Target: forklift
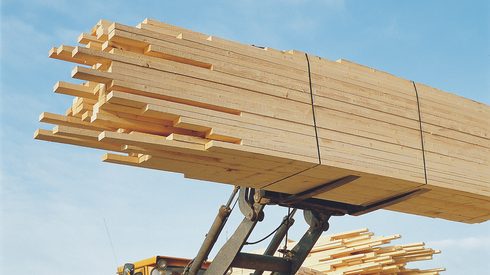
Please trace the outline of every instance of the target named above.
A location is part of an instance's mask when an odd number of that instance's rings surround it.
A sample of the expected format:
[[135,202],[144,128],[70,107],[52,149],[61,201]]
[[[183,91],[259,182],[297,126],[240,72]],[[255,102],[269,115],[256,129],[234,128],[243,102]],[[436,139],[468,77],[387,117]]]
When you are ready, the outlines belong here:
[[[348,215],[357,216],[390,206],[427,192],[426,188],[418,188],[364,205],[359,205],[314,198],[316,196],[355,181],[360,176],[350,175],[320,185],[294,195],[283,193],[236,186],[225,205],[221,206],[195,258],[191,260],[159,256],[134,263],[128,263],[118,269],[118,275],[220,275],[231,274],[232,268],[240,268],[254,270],[253,275],[261,275],[268,270],[273,275],[285,275],[296,274],[323,232],[328,230],[330,217]],[[240,252],[258,222],[264,221],[264,209],[266,205],[276,205],[288,208],[288,213],[277,228],[268,237],[274,234],[263,255]],[[209,255],[224,227],[234,207],[237,203],[244,218],[233,234],[221,248],[211,262],[207,261]],[[309,227],[300,240],[292,249],[279,249],[280,244],[287,234],[288,230],[294,223],[293,217],[298,209],[303,211],[304,218]],[[282,257],[273,256],[277,252],[281,253]]]
[[[117,272],[118,275],[127,275],[131,274],[136,275],[179,275],[183,274],[185,269],[191,261],[191,259],[180,258],[165,256],[157,256],[139,261],[132,263],[126,263],[124,266],[118,267]],[[200,271],[199,269],[197,273],[199,275],[203,275],[205,271],[209,265],[209,262],[204,262]]]

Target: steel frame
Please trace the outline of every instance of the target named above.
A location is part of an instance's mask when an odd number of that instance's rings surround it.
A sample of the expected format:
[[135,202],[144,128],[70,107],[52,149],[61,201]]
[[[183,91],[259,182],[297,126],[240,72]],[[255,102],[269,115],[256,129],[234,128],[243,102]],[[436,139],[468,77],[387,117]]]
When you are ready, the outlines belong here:
[[[235,187],[227,203],[221,207],[196,257],[183,273],[187,275],[196,275],[202,264],[207,258],[222,230],[231,212],[231,204],[238,192],[238,202],[240,210],[244,217],[234,233],[221,248],[205,273],[207,275],[224,275],[233,267],[255,270],[254,275],[261,275],[265,271],[272,271],[273,275],[295,274],[301,266],[322,233],[328,230],[330,216],[336,216],[351,215],[356,216],[364,214],[395,204],[428,191],[422,187],[364,205],[358,205],[313,198],[316,196],[349,183],[356,180],[359,176],[349,175],[294,195],[282,193],[241,187]],[[276,205],[293,208],[292,214],[286,216],[273,237],[263,255],[240,252],[257,223],[264,219],[264,209],[265,205]],[[309,227],[300,240],[291,250],[281,251],[283,257],[273,256],[278,249],[288,230],[294,223],[293,216],[297,209],[303,209],[304,217]]]

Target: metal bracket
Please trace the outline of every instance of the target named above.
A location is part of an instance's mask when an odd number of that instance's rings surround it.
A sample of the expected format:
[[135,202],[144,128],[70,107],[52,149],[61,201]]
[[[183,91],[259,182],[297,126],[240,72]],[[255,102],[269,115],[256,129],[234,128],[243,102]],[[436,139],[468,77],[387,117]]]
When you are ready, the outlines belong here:
[[245,217],[250,220],[253,221],[257,219],[261,222],[263,220],[264,216],[262,211],[257,211],[256,207],[254,207],[255,201],[254,199],[255,189],[240,187],[239,190],[239,197],[238,202],[240,210]]

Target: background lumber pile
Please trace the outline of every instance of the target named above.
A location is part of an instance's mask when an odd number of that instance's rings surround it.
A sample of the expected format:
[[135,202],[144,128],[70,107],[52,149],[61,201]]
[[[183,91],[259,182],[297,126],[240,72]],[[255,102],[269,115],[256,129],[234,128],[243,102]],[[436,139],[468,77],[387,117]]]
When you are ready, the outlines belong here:
[[80,64],[72,70],[72,77],[84,81],[80,84],[57,82],[54,92],[74,96],[73,102],[64,115],[41,113],[40,121],[57,125],[53,129],[36,131],[34,138],[112,151],[102,158],[107,162],[182,173],[189,178],[260,188],[293,194],[348,175],[359,175],[360,179],[317,197],[356,204],[365,204],[424,186],[431,191],[388,208],[397,211],[470,223],[482,222],[490,218],[490,110],[488,106],[344,60],[332,61],[294,51],[280,51],[241,44],[147,19],[135,28],[102,20],[90,32],[81,34],[76,47],[63,45],[50,50],[50,57]]
[[304,264],[304,266],[321,272],[324,274],[437,274],[445,269],[438,269],[422,270],[407,268],[406,265],[410,262],[426,260],[432,259],[432,255],[440,253],[440,251],[424,247],[425,243],[417,243],[402,245],[397,245],[385,246],[385,244],[389,244],[392,240],[399,239],[401,235],[384,236],[376,236],[366,228],[354,231],[341,233],[328,236],[323,236],[317,243]]
[[[401,235],[384,236],[376,236],[366,228],[358,230],[331,235],[326,235],[321,237],[305,261],[301,269],[297,274],[302,275],[335,274],[339,275],[358,274],[427,274],[436,275],[445,270],[442,268],[423,270],[407,267],[407,264],[417,261],[431,260],[434,254],[440,253],[440,251],[426,248],[424,243],[417,243],[402,245],[388,245],[392,240],[399,239]],[[241,274],[250,274],[245,270],[235,269],[232,274],[236,275]],[[293,247],[296,242],[289,242],[288,247]]]

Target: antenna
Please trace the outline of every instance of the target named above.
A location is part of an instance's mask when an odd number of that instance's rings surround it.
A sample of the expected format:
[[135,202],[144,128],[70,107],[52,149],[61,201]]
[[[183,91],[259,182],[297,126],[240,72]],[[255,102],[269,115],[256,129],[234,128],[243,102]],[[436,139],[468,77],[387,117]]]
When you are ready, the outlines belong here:
[[114,259],[116,267],[118,265],[118,261],[115,250],[110,233],[107,225],[105,217],[103,218],[104,224],[109,241],[112,251],[112,252]]

